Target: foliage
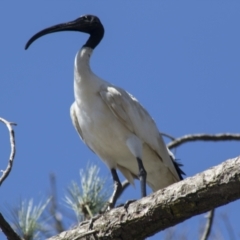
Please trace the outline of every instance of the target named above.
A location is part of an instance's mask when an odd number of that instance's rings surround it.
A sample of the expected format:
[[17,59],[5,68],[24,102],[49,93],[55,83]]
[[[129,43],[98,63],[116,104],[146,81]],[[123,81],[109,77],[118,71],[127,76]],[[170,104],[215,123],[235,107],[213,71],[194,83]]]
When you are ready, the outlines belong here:
[[99,167],[95,165],[88,165],[86,170],[80,169],[80,187],[74,180],[68,188],[66,196],[65,195],[65,200],[67,204],[74,212],[76,216],[78,221],[81,221],[90,218],[99,212],[103,208],[107,201],[110,195],[108,188],[104,187],[107,180],[102,178],[99,175]]
[[18,234],[21,237],[25,240],[30,240],[35,239],[33,240],[42,239],[42,234],[47,234],[48,231],[46,225],[46,220],[43,216],[43,213],[47,206],[50,200],[50,198],[43,203],[41,201],[38,205],[34,205],[33,199],[20,201],[19,205],[11,210],[10,209],[14,229]]

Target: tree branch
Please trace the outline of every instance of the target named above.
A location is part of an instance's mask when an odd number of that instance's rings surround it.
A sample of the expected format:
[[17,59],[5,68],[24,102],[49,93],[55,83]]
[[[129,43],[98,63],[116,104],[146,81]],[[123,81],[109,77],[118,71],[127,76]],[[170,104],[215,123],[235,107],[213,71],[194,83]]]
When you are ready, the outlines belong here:
[[240,198],[240,157],[229,160],[217,166],[158,191],[129,205],[128,207],[122,207],[116,208],[106,213],[94,222],[93,230],[89,230],[89,223],[64,232],[49,239],[49,240],[78,239],[120,239],[124,240],[143,239],[169,227],[177,224],[196,215],[206,212],[212,209],[226,204]]
[[0,118],[0,121],[4,123],[7,127],[9,131],[10,137],[11,152],[10,155],[7,168],[5,169],[7,170],[2,170],[2,175],[0,179],[0,187],[3,182],[8,176],[11,171],[15,155],[16,150],[15,145],[15,138],[14,131],[12,127],[12,125],[17,125],[16,123],[10,122],[2,118]]
[[160,132],[160,136],[161,135],[170,139],[171,139],[173,142],[176,138],[166,133]]
[[225,224],[226,229],[228,233],[229,238],[228,239],[234,240],[236,239],[233,228],[229,220],[228,215],[229,214],[223,213],[222,212],[221,217]]
[[56,180],[55,176],[52,172],[50,175],[51,194],[50,208],[49,208],[51,216],[53,217],[54,223],[54,228],[58,233],[62,233],[60,232],[64,231],[64,226],[62,220],[62,216],[58,210],[57,197]]
[[210,234],[213,222],[214,214],[215,209],[213,209],[209,211],[207,217],[207,222],[201,238],[201,240],[207,240]]
[[167,145],[169,149],[171,149],[179,146],[185,143],[193,141],[219,141],[240,140],[240,134],[236,134],[224,133],[222,134],[217,134],[213,135],[207,134],[194,134],[186,135],[182,137],[176,139],[171,142]]
[[15,232],[4,218],[0,212],[0,228],[1,228],[3,233],[4,233],[8,240],[21,240],[21,239]]

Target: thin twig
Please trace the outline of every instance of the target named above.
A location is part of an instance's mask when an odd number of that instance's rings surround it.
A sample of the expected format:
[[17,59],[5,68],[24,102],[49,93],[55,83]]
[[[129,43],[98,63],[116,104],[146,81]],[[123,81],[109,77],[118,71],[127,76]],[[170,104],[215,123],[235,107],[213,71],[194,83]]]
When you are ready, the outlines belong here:
[[50,212],[53,217],[53,218],[55,222],[55,230],[59,233],[60,233],[65,230],[63,226],[63,224],[61,220],[60,214],[58,210],[57,201],[57,196],[56,183],[56,179],[54,173],[50,174],[50,181],[52,197],[51,198],[51,203]]
[[73,240],[77,240],[87,236],[96,232],[96,230],[90,230],[90,231],[83,233],[79,234],[77,237],[73,238]]
[[229,239],[234,240],[236,239],[233,228],[230,222],[227,214],[226,213],[222,213],[221,216],[221,217],[225,224],[225,226],[227,230],[229,237]]
[[9,131],[10,137],[10,142],[11,150],[9,159],[7,168],[5,169],[7,170],[2,170],[2,175],[0,179],[0,187],[3,182],[8,176],[11,171],[13,164],[14,159],[16,151],[15,142],[15,138],[14,131],[12,127],[12,125],[17,125],[16,123],[10,122],[2,118],[0,118],[0,121],[4,123],[7,127]]
[[11,227],[8,222],[4,219],[3,215],[0,212],[0,227],[3,233],[4,233],[8,240],[21,240],[21,239],[15,232]]
[[[93,215],[90,209],[88,204],[84,204],[86,205],[84,206],[87,211],[86,217],[84,218],[87,218],[89,215],[91,219],[93,216]],[[87,215],[88,213],[88,216]]]
[[183,144],[184,143],[194,141],[219,141],[236,140],[240,140],[240,134],[222,133],[220,134],[213,134],[215,135],[207,134],[194,134],[186,135],[182,137],[178,138],[171,142],[167,145],[169,149],[171,149],[179,146]]
[[201,240],[207,240],[210,234],[212,227],[213,223],[214,213],[215,209],[212,209],[212,210],[208,212],[206,225],[202,235]]
[[171,139],[173,142],[176,138],[166,133],[160,132],[160,136],[161,135],[170,139]]

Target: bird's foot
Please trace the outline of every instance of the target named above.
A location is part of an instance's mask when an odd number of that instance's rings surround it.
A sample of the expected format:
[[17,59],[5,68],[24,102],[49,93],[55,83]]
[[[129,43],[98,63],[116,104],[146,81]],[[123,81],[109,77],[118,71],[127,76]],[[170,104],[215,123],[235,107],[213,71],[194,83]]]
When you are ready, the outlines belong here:
[[102,214],[98,214],[96,215],[89,220],[89,223],[88,230],[92,230],[94,222],[102,216]]
[[134,199],[130,199],[132,200],[128,200],[123,206],[126,211],[127,211],[128,208],[130,204],[138,200]]
[[[89,225],[88,229],[91,230],[92,230],[94,222],[98,219],[106,212],[111,210],[112,209],[113,209],[112,205],[109,201],[100,211],[99,214],[98,214],[90,219],[91,220],[85,221],[80,223],[80,226],[85,224],[88,223],[89,223]],[[125,204],[121,204],[117,206],[116,207],[116,208],[121,207],[123,206],[126,210],[126,212],[130,204],[138,200],[134,199],[130,199],[132,200],[128,200]]]
[[116,206],[115,208],[124,207],[126,210],[130,204],[138,200],[134,199],[130,199],[132,200],[128,200],[126,203],[122,203]]
[[99,212],[99,214],[103,214],[108,211],[109,211],[114,208],[112,203],[111,202],[107,202],[104,206]]
[[92,230],[94,222],[102,216],[102,214],[98,213],[100,214],[98,214],[94,216],[90,219],[83,221],[79,223],[79,226],[82,226],[86,224],[89,224],[88,229],[88,230]]

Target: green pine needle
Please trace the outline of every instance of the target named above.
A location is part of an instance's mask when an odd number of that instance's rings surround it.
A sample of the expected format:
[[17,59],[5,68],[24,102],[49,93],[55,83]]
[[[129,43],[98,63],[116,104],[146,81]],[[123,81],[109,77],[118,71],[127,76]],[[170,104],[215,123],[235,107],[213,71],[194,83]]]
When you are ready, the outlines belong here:
[[74,212],[76,216],[78,221],[82,221],[90,218],[99,212],[103,207],[106,203],[110,195],[109,190],[105,187],[106,179],[101,178],[99,175],[99,167],[92,164],[87,166],[86,170],[80,169],[80,187],[74,180],[68,188],[66,196],[65,195],[65,200],[67,204]]
[[10,210],[12,219],[13,219],[13,227],[19,236],[23,238],[25,240],[33,240],[41,239],[40,236],[43,233],[47,233],[48,231],[46,227],[46,219],[43,219],[42,215],[48,204],[50,200],[49,198],[45,203],[41,203],[41,201],[38,205],[34,205],[33,200],[34,199],[20,201],[20,205],[14,208],[16,209]]

